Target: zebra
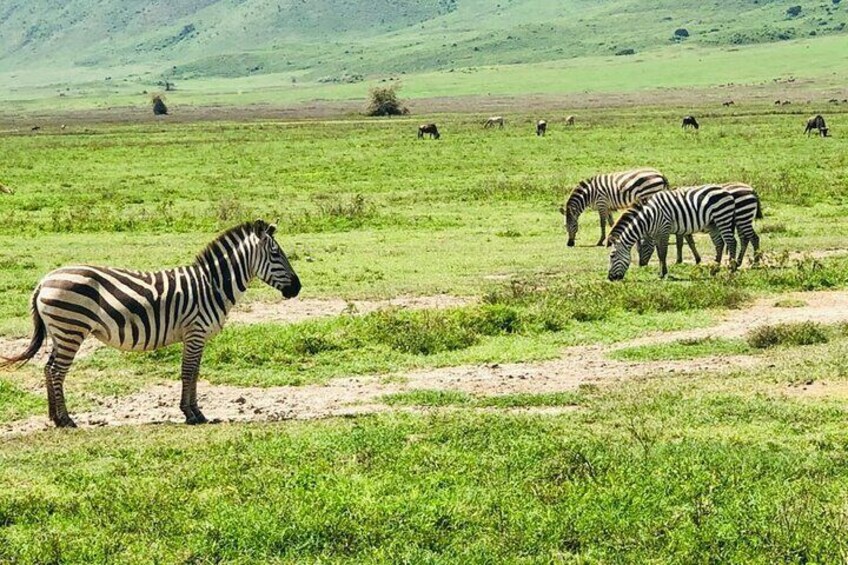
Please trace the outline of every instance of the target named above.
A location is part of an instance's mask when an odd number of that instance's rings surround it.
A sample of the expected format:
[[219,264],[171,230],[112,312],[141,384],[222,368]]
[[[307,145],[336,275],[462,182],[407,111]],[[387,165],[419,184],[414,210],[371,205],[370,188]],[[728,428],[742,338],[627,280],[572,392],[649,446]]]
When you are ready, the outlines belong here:
[[28,348],[22,354],[2,360],[0,367],[19,366],[35,356],[47,337],[52,341],[52,349],[45,367],[45,375],[50,417],[57,427],[77,427],[67,412],[62,384],[85,337],[92,335],[108,346],[127,351],[148,351],[176,343],[183,342],[181,409],[188,425],[208,422],[197,405],[196,387],[200,362],[206,342],[221,330],[229,311],[246,290],[249,282],[256,276],[288,298],[297,297],[301,288],[300,280],[274,237],[277,226],[258,220],[236,226],[221,234],[202,251],[191,265],[152,272],[141,272],[109,267],[77,266],[64,267],[47,274],[36,287],[31,300],[34,333]]
[[[645,203],[638,203],[620,217],[613,229],[608,245],[610,249],[610,265],[608,275],[609,281],[623,280],[631,261],[631,249],[639,240],[649,239],[651,250],[656,245],[661,266],[661,279],[668,274],[666,258],[669,237],[672,232],[681,235],[705,231],[717,232],[717,236],[727,247],[731,270],[736,270],[736,242],[733,234],[735,223],[735,206],[733,197],[720,185],[705,185],[686,189],[659,192]],[[716,263],[720,264],[724,246],[716,249]]]
[[[568,236],[567,246],[574,247],[579,217],[586,208],[596,208],[600,216],[601,235],[596,246],[603,246],[606,240],[606,224],[613,225],[612,211],[627,207],[637,202],[646,200],[655,194],[668,188],[668,182],[665,176],[654,168],[643,168],[633,170],[597,175],[579,182],[570,195],[565,206],[559,209],[564,218],[564,222]],[[693,241],[689,243],[694,255],[698,257]],[[682,263],[682,254],[677,260]]]
[[[763,218],[760,200],[755,190],[749,185],[739,182],[731,182],[720,185],[734,198],[735,230],[739,237],[740,245],[739,253],[736,259],[736,265],[741,265],[750,242],[754,251],[754,264],[758,263],[760,258],[759,247],[760,239],[753,226],[754,220]],[[647,239],[641,241],[639,245],[639,266],[647,266],[653,251],[654,245]],[[724,243],[718,232],[711,230],[710,235],[717,250],[723,249]],[[682,242],[678,237],[677,244],[677,251],[678,259],[682,258]],[[690,246],[696,258],[696,264],[701,261],[692,243]],[[614,237],[611,232],[610,238]]]

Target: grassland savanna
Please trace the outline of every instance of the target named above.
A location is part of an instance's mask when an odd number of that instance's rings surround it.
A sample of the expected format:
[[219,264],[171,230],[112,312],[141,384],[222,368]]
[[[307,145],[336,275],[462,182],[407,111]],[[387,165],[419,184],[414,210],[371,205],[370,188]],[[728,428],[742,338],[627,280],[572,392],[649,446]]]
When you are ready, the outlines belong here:
[[[70,433],[43,432],[3,437],[0,453],[0,562],[341,562],[643,561],[834,562],[845,556],[845,331],[839,324],[746,326],[745,313],[760,306],[802,315],[813,290],[839,297],[848,280],[848,257],[844,256],[846,153],[843,113],[827,112],[833,138],[808,138],[802,134],[808,111],[738,102],[733,107],[639,108],[587,112],[566,129],[564,115],[508,114],[505,129],[482,129],[487,115],[450,114],[374,120],[216,122],[95,125],[0,137],[5,166],[2,180],[15,194],[0,194],[0,342],[5,350],[29,333],[29,296],[42,274],[64,263],[92,263],[146,269],[189,263],[216,232],[246,220],[279,220],[277,237],[303,281],[302,300],[359,300],[447,294],[467,299],[447,309],[386,309],[281,323],[234,324],[209,344],[202,370],[203,386],[264,387],[271,393],[375,381],[395,391],[368,401],[378,413],[314,421],[230,423],[195,430],[176,425],[91,427]],[[762,264],[715,276],[688,261],[659,282],[654,268],[632,270],[621,284],[606,283],[607,251],[594,246],[598,216],[583,214],[577,246],[569,249],[558,208],[576,182],[592,173],[655,166],[676,186],[737,180],[753,185],[763,201]],[[417,371],[555,361],[576,345],[638,377],[591,381],[553,392],[514,387],[512,392],[450,385],[407,388]],[[128,355],[99,348],[75,364],[67,382],[69,408],[81,412],[126,400],[146,388],[177,380],[180,350]],[[25,419],[46,417],[40,365],[0,375],[0,421],[12,428]],[[740,335],[680,339],[662,345],[638,340],[665,332],[706,332],[730,312],[742,322]],[[277,307],[278,293],[255,284],[245,296],[253,313]],[[438,123],[442,139],[419,141],[415,129],[429,121]],[[699,133],[681,132],[680,116],[698,115]],[[533,135],[539,118],[549,122],[546,137]]]

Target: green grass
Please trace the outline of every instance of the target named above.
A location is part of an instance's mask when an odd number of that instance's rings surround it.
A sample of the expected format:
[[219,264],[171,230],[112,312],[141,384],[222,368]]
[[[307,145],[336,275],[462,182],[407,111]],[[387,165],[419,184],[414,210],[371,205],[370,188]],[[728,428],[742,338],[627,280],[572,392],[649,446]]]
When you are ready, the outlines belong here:
[[[427,415],[397,414],[316,422],[191,428],[180,426],[114,429],[46,433],[0,443],[0,559],[33,562],[291,561],[464,562],[576,560],[607,562],[683,561],[760,562],[834,562],[847,550],[840,515],[848,485],[844,404],[838,400],[806,400],[782,394],[781,380],[806,368],[808,377],[844,382],[844,339],[777,360],[774,367],[734,373],[719,382],[707,376],[648,378],[580,392],[580,411],[552,416],[492,414],[461,410]],[[547,398],[545,404],[568,402],[569,398]],[[528,405],[527,399],[505,405]]]
[[33,414],[40,413],[43,408],[45,402],[43,397],[26,391],[22,389],[11,381],[11,379],[4,376],[0,380],[0,423],[20,419]]
[[441,390],[429,390],[421,389],[405,392],[395,393],[383,396],[380,400],[391,406],[407,406],[432,407],[457,406],[479,408],[514,408],[572,406],[580,404],[582,394],[575,392],[541,393],[520,393],[485,396],[473,395],[459,391]]
[[701,339],[682,340],[660,344],[629,347],[615,350],[610,354],[611,358],[630,361],[652,361],[688,359],[707,356],[748,354],[752,352],[751,347],[742,339],[703,338]]

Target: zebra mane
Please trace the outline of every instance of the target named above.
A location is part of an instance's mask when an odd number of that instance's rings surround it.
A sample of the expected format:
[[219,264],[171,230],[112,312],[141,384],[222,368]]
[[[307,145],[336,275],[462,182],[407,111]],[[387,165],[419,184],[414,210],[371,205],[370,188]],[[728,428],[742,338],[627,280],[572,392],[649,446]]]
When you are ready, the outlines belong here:
[[[578,200],[580,196],[584,194],[588,191],[589,187],[588,183],[586,179],[585,179],[578,182],[578,183],[569,195],[566,201],[566,208],[567,210],[574,200]],[[582,198],[579,203],[583,204]]]
[[234,235],[238,239],[242,240],[252,233],[259,235],[263,233],[268,229],[269,225],[260,219],[253,222],[246,222],[233,227],[224,232],[213,240],[196,256],[195,265],[202,265],[212,263],[217,259],[214,250],[219,242]]
[[632,224],[642,211],[644,208],[644,202],[638,201],[622,213],[611,228],[608,238],[608,243],[614,243],[621,234]]

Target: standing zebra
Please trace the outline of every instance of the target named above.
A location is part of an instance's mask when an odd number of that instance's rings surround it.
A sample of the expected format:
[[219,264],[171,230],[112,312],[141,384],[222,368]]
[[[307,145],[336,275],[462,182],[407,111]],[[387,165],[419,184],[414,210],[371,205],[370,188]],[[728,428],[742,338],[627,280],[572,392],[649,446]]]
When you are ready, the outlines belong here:
[[32,295],[32,315],[35,331],[27,350],[16,357],[6,358],[0,368],[24,363],[36,355],[47,336],[52,340],[52,349],[45,370],[50,419],[59,427],[76,427],[65,406],[63,383],[76,354],[87,336],[92,335],[105,344],[126,351],[148,351],[179,342],[183,342],[181,409],[188,425],[208,422],[197,405],[196,386],[201,357],[206,342],[221,330],[229,311],[246,290],[249,282],[256,276],[288,298],[297,296],[301,288],[300,280],[273,236],[277,226],[258,220],[231,228],[209,244],[192,265],[154,272],[142,272],[106,267],[78,266],[60,268],[44,277]]
[[[631,261],[631,249],[638,242],[644,239],[649,241],[650,252],[656,245],[661,265],[661,277],[665,277],[668,271],[666,257],[670,234],[689,235],[698,232],[717,232],[717,238],[726,245],[732,270],[736,269],[736,242],[733,234],[734,226],[734,198],[722,187],[715,184],[681,190],[664,191],[655,195],[645,204],[640,203],[624,213],[613,228],[610,240],[610,264],[608,276],[610,281],[620,280],[624,277]],[[720,264],[724,246],[717,249],[716,263]]]
[[[613,225],[612,211],[628,207],[638,202],[643,201],[668,188],[668,182],[665,176],[654,168],[642,168],[633,170],[597,175],[579,182],[570,195],[565,206],[560,208],[568,235],[567,245],[572,248],[575,244],[575,238],[579,225],[579,217],[585,209],[592,208],[598,211],[600,219],[601,235],[597,245],[603,246],[606,239],[606,224]],[[693,253],[697,256],[694,244],[690,242]],[[681,256],[678,262],[682,262]]]
[[[753,246],[754,253],[754,264],[759,263],[759,247],[760,239],[753,226],[754,219],[762,219],[761,203],[756,191],[749,185],[737,181],[720,185],[734,198],[735,229],[740,241],[740,249],[735,263],[741,266],[749,243]],[[639,266],[647,266],[653,251],[654,245],[647,238],[639,243]],[[723,250],[724,243],[719,233],[711,230],[710,235],[717,250]],[[678,237],[677,246],[678,263],[682,262],[682,242]],[[694,249],[694,244],[690,244],[696,259],[696,264],[701,261]],[[720,256],[722,251],[717,251]],[[609,238],[613,238],[612,232]]]

